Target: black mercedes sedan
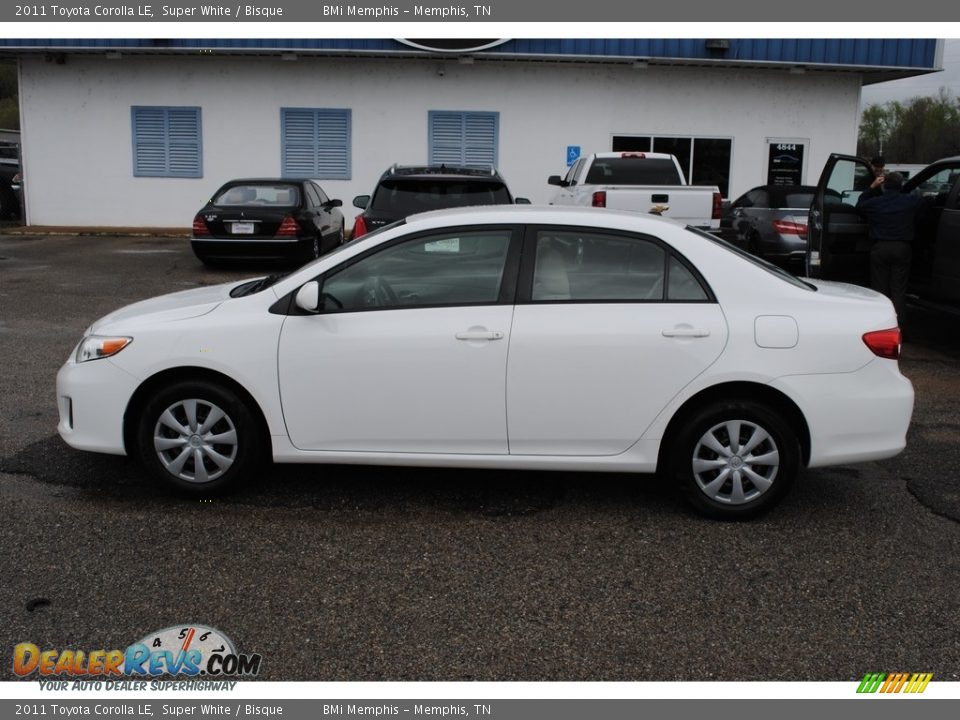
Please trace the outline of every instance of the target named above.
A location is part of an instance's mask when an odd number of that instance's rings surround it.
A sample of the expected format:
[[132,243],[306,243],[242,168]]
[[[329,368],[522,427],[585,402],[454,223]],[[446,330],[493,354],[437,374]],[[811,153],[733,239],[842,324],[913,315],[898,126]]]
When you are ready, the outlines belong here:
[[343,203],[337,199],[329,199],[317,182],[306,179],[259,178],[231,180],[222,186],[196,215],[193,222],[191,244],[197,258],[209,265],[230,261],[249,260],[273,260],[302,263],[316,258],[342,244],[344,237],[344,218],[339,208]]

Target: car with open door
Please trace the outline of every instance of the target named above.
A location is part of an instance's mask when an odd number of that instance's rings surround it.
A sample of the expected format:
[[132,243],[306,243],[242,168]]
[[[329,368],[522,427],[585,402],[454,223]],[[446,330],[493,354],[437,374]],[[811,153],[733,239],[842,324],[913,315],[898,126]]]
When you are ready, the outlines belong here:
[[[867,222],[856,210],[856,203],[863,191],[869,188],[875,176],[868,159],[833,153],[824,168],[808,218],[808,236],[807,273],[810,277],[850,282],[869,286],[869,258],[870,246]],[[916,194],[924,198],[917,209],[908,295],[924,303],[960,307],[960,215],[960,156],[936,161],[917,173],[904,183],[902,192]]]
[[902,451],[913,406],[913,388],[898,370],[899,334],[891,301],[874,291],[844,284],[802,280],[707,233],[653,215],[588,208],[493,206],[422,213],[366,235],[291,273],[184,291],[125,307],[93,323],[57,376],[61,436],[76,449],[137,456],[158,480],[191,495],[213,495],[243,480],[266,480],[261,461],[465,468],[626,472],[658,478],[682,490],[698,511],[735,520],[769,509],[782,498],[802,468],[884,459]]

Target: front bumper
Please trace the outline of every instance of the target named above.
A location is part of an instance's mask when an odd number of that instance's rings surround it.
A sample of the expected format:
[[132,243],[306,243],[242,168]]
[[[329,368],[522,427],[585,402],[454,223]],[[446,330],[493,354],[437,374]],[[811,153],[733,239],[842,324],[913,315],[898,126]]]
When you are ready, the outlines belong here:
[[59,414],[58,432],[67,444],[76,449],[120,455],[126,455],[123,436],[123,418],[130,399],[140,383],[138,379],[113,364],[108,357],[79,364],[71,360],[64,364],[58,373],[56,385]]

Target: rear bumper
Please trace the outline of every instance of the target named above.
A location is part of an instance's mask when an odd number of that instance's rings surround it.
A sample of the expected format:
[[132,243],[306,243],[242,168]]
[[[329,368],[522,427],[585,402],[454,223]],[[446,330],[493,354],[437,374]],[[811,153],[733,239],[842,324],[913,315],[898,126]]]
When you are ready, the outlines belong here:
[[909,380],[900,374],[896,361],[876,358],[858,371],[850,373],[786,376],[771,384],[795,401],[805,416],[811,436],[811,451],[808,466],[815,467],[877,460],[895,456],[906,447],[906,435],[914,406],[914,390]]
[[225,239],[201,239],[191,238],[191,246],[196,256],[201,259],[238,260],[287,260],[295,257],[304,252],[306,247],[313,242],[313,238],[269,239],[253,239],[249,240]]

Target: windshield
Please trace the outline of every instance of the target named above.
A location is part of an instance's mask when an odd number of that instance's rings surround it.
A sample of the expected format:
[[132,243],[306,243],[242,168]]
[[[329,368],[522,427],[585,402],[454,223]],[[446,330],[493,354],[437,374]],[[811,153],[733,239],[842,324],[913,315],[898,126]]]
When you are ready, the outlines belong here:
[[457,180],[432,178],[414,179],[397,177],[385,179],[378,187],[370,205],[370,210],[377,213],[405,216],[427,211],[448,208],[482,205],[511,204],[511,197],[506,187],[501,181],[489,180]]
[[237,207],[260,207],[269,206],[284,207],[295,206],[299,204],[299,190],[295,185],[271,183],[267,184],[246,184],[234,185],[218,193],[212,200],[213,205]]
[[[234,298],[247,296],[260,292],[270,287],[289,275],[292,271],[273,274],[252,280],[237,286],[230,291],[230,296]],[[363,236],[364,241],[386,231],[405,224],[405,220],[399,220],[371,231]],[[314,261],[325,260],[353,247],[353,243],[346,242],[337,248]]]
[[817,291],[815,286],[797,277],[785,270],[767,261],[757,257],[718,237],[694,227],[687,226],[687,230],[707,239],[728,251],[733,253],[747,261],[792,285],[808,290]]
[[597,158],[589,170],[585,180],[587,184],[681,185],[684,181],[672,159],[663,159],[632,157],[624,158]]

